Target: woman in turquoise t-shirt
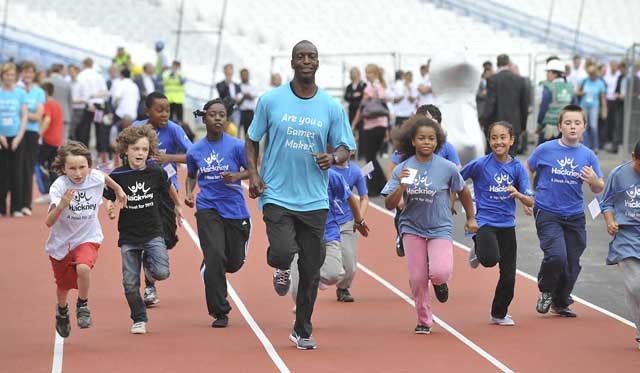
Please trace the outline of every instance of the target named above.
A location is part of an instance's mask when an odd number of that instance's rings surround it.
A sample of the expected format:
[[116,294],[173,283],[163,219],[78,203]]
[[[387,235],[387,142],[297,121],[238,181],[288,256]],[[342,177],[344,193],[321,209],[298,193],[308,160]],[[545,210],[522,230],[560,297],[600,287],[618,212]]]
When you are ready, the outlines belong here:
[[13,63],[4,63],[0,70],[0,78],[2,85],[0,92],[0,215],[7,215],[6,202],[7,192],[11,193],[11,211],[14,217],[22,217],[22,191],[20,167],[23,155],[23,149],[21,145],[27,123],[27,109],[25,93],[21,88],[16,87],[17,68]]
[[589,77],[583,80],[579,87],[577,87],[576,95],[580,98],[580,105],[585,111],[587,115],[587,130],[582,141],[582,143],[596,153],[599,147],[598,134],[598,121],[599,115],[604,121],[607,117],[606,85],[600,77],[597,66],[593,65],[587,69]]

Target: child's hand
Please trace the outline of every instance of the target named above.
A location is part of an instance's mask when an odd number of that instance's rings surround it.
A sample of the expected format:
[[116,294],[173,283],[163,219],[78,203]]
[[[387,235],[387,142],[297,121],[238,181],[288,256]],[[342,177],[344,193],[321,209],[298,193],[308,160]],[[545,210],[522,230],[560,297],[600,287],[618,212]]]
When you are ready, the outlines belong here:
[[615,220],[613,221],[607,225],[607,228],[608,234],[612,235],[612,236],[618,233],[619,229],[619,225],[618,224]]
[[465,232],[472,234],[477,233],[478,229],[478,225],[476,219],[474,218],[467,218],[467,220],[465,224]]
[[353,231],[355,232],[357,229],[363,237],[368,237],[368,234],[370,230],[363,218],[363,220],[359,223],[355,222],[354,223]]
[[517,189],[512,185],[510,185],[505,188],[505,191],[509,193],[511,198],[517,198],[517,197],[519,193]]
[[194,201],[194,197],[192,193],[188,193],[185,197],[184,204],[185,202],[185,205],[191,208],[193,208],[195,204]]
[[176,222],[179,227],[183,226],[182,225],[182,221],[183,217],[181,205],[176,205],[174,209],[176,216]]
[[596,182],[597,182],[598,178],[593,169],[591,166],[584,166],[581,170],[580,177],[583,181],[591,185]]
[[123,189],[120,187],[118,187],[115,191],[117,202],[121,204],[123,208],[127,206],[127,200],[128,202],[127,196]]
[[167,154],[163,153],[158,153],[160,154],[156,154],[150,158],[155,161],[162,164],[164,163],[168,163],[169,162],[169,158]]
[[109,219],[113,220],[116,216],[116,211],[115,213],[116,208],[114,203],[112,201],[108,200],[107,199],[106,206],[106,207]]
[[223,178],[224,182],[230,184],[228,183],[233,183],[239,180],[239,173],[227,172],[220,172],[220,174]]
[[400,173],[397,179],[401,181],[403,178],[408,177],[411,175],[411,170],[408,168],[404,168]]
[[525,205],[523,205],[523,210],[525,214],[525,215],[529,216],[533,216],[533,208]]
[[72,200],[75,193],[75,190],[73,189],[67,189],[63,195],[61,199],[60,206],[63,208],[65,208],[69,206],[71,201]]
[[4,149],[8,149],[9,147],[6,137],[2,136],[0,136],[0,148]]

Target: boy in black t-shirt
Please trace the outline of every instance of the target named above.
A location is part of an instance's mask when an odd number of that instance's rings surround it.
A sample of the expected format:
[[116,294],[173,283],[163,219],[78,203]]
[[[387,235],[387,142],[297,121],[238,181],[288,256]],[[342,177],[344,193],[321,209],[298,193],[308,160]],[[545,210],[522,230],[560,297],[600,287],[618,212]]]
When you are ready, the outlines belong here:
[[[164,239],[159,201],[162,194],[168,193],[175,204],[176,216],[179,224],[182,217],[180,200],[165,170],[155,165],[147,165],[147,158],[157,150],[158,140],[155,131],[148,125],[125,128],[117,137],[118,152],[124,156],[124,165],[114,170],[110,176],[124,189],[128,200],[127,207],[121,210],[118,222],[119,237],[118,244],[121,249],[123,268],[123,283],[126,298],[130,308],[133,322],[130,332],[134,334],[146,334],[147,313],[146,308],[140,293],[140,276],[142,261],[148,274],[156,280],[163,280],[169,277],[169,257]],[[107,208],[111,219],[115,219],[115,206],[109,202]],[[113,191],[107,190],[104,196],[110,200],[114,200]]]

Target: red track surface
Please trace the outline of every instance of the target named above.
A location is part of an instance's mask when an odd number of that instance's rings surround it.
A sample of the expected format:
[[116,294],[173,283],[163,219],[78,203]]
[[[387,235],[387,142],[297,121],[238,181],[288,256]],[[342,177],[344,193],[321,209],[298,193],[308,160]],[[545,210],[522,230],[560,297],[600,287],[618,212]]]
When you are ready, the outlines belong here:
[[[94,324],[90,329],[80,330],[72,323],[71,337],[65,339],[62,372],[131,372],[144,370],[151,372],[273,372],[279,370],[234,304],[228,329],[212,329],[206,310],[203,287],[198,270],[202,255],[185,230],[180,228],[180,243],[171,253],[171,277],[158,285],[161,303],[149,312],[148,335],[131,335],[128,331],[131,323],[122,285],[116,223],[102,215],[102,223],[105,239],[93,274],[90,301]],[[363,271],[359,271],[352,289],[356,302],[349,304],[336,302],[333,289],[319,293],[314,316],[314,334],[320,347],[314,351],[298,351],[288,340],[293,320],[291,297],[277,297],[272,289],[271,272],[265,260],[266,239],[264,226],[255,201],[250,200],[253,228],[247,263],[239,273],[229,276],[229,280],[253,317],[291,372],[441,372],[472,372],[499,371],[497,367],[439,325],[435,326],[431,335],[419,336],[413,334],[416,318],[413,307]],[[455,267],[448,304],[434,304],[435,314],[512,371],[640,372],[640,354],[633,340],[634,332],[630,327],[580,304],[573,305],[580,317],[572,320],[537,314],[534,309],[537,293],[536,284],[518,275],[516,294],[510,313],[518,325],[514,327],[496,327],[487,322],[498,269],[470,269],[466,264],[466,252],[455,248]],[[44,224],[45,206],[36,206],[33,217],[22,219],[2,218],[0,227],[1,247],[5,263],[0,274],[0,295],[3,301],[0,307],[0,372],[51,372],[54,346],[55,287],[48,259],[42,248],[49,232]],[[410,294],[404,258],[395,257],[392,218],[371,208],[367,218],[372,230],[370,237],[359,241],[359,259],[361,264],[378,274],[406,294]],[[187,210],[187,221],[195,228],[194,210]]]

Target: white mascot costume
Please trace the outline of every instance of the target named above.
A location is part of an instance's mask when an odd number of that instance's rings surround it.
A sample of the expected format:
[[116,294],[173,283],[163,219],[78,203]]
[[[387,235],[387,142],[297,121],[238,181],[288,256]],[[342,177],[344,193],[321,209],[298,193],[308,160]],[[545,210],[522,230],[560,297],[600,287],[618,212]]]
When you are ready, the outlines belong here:
[[456,149],[463,165],[474,159],[484,155],[485,145],[485,137],[479,124],[476,103],[476,95],[481,76],[480,70],[470,61],[465,51],[450,51],[436,55],[432,60],[430,66],[430,78],[438,107],[442,113],[442,125],[447,133],[447,139]]

